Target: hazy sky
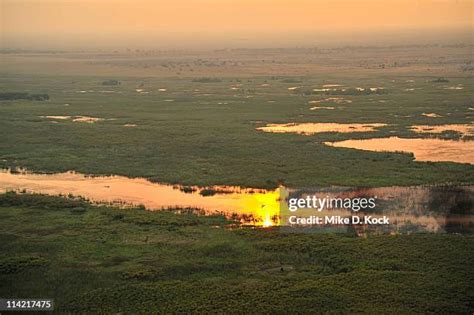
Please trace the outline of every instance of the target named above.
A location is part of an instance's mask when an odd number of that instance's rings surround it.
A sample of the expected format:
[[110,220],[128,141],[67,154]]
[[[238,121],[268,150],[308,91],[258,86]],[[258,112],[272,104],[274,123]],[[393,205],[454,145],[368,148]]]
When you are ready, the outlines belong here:
[[309,34],[320,35],[322,39],[334,34],[344,34],[349,38],[358,34],[374,32],[387,34],[429,30],[434,31],[460,29],[473,32],[473,0],[154,0],[0,0],[2,39],[2,46],[36,46],[41,44],[56,46],[122,46],[133,45],[159,47],[161,43],[166,46],[185,46],[186,41],[194,45],[210,43],[234,46],[247,43],[271,43],[273,39],[283,43],[296,44]]

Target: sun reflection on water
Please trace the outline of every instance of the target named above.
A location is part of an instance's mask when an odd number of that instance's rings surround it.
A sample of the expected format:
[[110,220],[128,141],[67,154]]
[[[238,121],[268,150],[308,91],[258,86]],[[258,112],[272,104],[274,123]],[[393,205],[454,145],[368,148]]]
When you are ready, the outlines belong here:
[[286,191],[282,186],[277,189],[272,191],[262,192],[242,196],[242,202],[243,212],[252,214],[253,223],[258,226],[267,227],[278,226],[280,223],[280,210],[282,198],[283,198]]

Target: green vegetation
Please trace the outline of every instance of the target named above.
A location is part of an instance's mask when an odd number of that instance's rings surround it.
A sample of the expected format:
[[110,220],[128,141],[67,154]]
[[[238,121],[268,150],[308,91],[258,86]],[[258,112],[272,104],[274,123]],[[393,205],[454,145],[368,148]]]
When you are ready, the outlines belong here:
[[121,82],[117,80],[113,79],[109,79],[111,80],[106,80],[102,82],[102,85],[111,86],[116,86],[121,84]]
[[450,82],[448,79],[444,78],[438,78],[432,81],[434,83],[446,83]]
[[222,80],[218,78],[211,78],[206,77],[202,78],[197,78],[192,80],[192,82],[203,83],[217,83],[222,82]]
[[295,78],[285,78],[287,79],[282,79],[281,82],[284,83],[302,83],[303,81],[299,79]]
[[[6,89],[22,86],[35,90],[47,90],[51,97],[49,102],[22,101],[20,100],[0,103],[0,167],[8,168],[23,167],[39,172],[59,172],[73,170],[88,174],[115,174],[133,177],[144,177],[154,181],[190,185],[240,185],[250,187],[274,187],[280,183],[290,186],[326,186],[331,185],[366,186],[412,185],[450,182],[459,183],[474,183],[474,166],[466,164],[415,162],[410,154],[380,153],[328,147],[322,142],[361,138],[394,136],[407,137],[430,137],[430,134],[417,134],[408,128],[412,125],[470,123],[472,117],[468,108],[472,106],[472,81],[457,78],[455,84],[464,83],[465,90],[448,90],[438,89],[424,79],[418,84],[419,90],[406,92],[405,75],[393,84],[392,79],[362,77],[350,80],[339,78],[330,80],[352,86],[362,85],[354,81],[365,81],[364,86],[383,86],[390,90],[390,94],[378,95],[345,96],[353,102],[349,104],[324,103],[324,106],[336,106],[335,110],[311,111],[309,101],[322,99],[318,96],[295,95],[287,90],[288,85],[267,78],[253,78],[253,83],[242,83],[241,90],[231,90],[228,83],[200,84],[187,79],[124,78],[122,85],[115,87],[113,93],[102,93],[96,77],[71,77],[43,76],[39,78],[5,75],[1,81],[1,86]],[[267,123],[303,122],[384,123],[390,124],[376,132],[346,134],[328,133],[309,136],[263,133],[254,129]],[[82,115],[110,119],[92,124],[76,123],[71,121],[40,118],[47,115]],[[307,77],[304,84],[313,87],[320,87],[325,77]],[[145,81],[150,94],[137,93],[134,88]],[[460,136],[455,133],[445,133],[439,137],[456,139]],[[422,113],[438,113],[440,118],[424,117]],[[258,87],[266,80],[271,83],[271,87]],[[125,128],[123,124],[136,124],[136,128]],[[158,88],[167,88],[167,92],[158,92]],[[251,86],[256,92],[248,93]]]
[[[212,52],[142,51],[88,53],[3,51],[0,66],[0,168],[23,168],[38,172],[62,172],[71,170],[92,175],[115,174],[180,185],[181,191],[209,196],[224,192],[212,185],[237,185],[251,187],[274,187],[281,184],[291,187],[416,185],[440,183],[474,184],[474,164],[415,162],[410,154],[360,151],[323,145],[327,141],[395,136],[407,138],[431,137],[461,139],[460,133],[418,134],[409,128],[413,125],[472,124],[474,114],[472,68],[469,46],[448,45],[417,46],[218,50]],[[276,228],[250,228],[239,225],[236,217],[202,216],[202,210],[186,209],[147,212],[142,205],[132,209],[90,205],[85,199],[8,193],[0,195],[0,297],[54,297],[57,313],[259,313],[289,314],[293,313],[472,314],[474,310],[473,239],[472,230],[461,231],[467,235],[449,234],[375,235],[359,238],[349,234],[295,233]],[[270,123],[384,123],[388,126],[366,133],[323,133],[310,136],[264,133],[255,129]],[[469,192],[456,194],[453,207],[444,208],[446,198],[454,198],[450,191],[439,189],[429,203],[429,213],[447,211],[446,220],[473,211]],[[311,110],[315,103],[326,110]],[[63,119],[82,116],[87,119]],[[474,140],[472,134],[462,140]]]
[[9,193],[0,196],[0,297],[54,297],[58,313],[144,313],[171,312],[281,313],[404,313],[471,314],[474,309],[474,277],[472,273],[474,254],[472,236],[429,234],[386,236],[358,238],[345,235],[284,233],[276,229],[256,229],[240,228],[221,216],[200,217],[190,212],[178,215],[170,211],[149,212],[137,209],[122,209],[92,206],[80,200]]
[[27,100],[42,101],[49,100],[49,95],[47,94],[31,94],[23,92],[2,92],[4,93],[0,93],[0,101],[11,100]]
[[[49,94],[52,98],[47,102],[17,100],[0,103],[0,168],[24,167],[37,172],[58,172],[74,170],[82,173],[100,175],[116,174],[132,177],[144,177],[153,181],[190,186],[231,185],[267,188],[283,184],[291,187],[338,186],[379,186],[474,182],[474,165],[445,162],[415,162],[411,154],[374,152],[325,146],[322,142],[375,137],[439,137],[445,139],[461,139],[458,133],[448,132],[438,135],[416,133],[409,128],[413,125],[470,124],[473,120],[473,83],[470,72],[460,70],[469,56],[465,47],[430,47],[430,55],[426,55],[426,47],[411,47],[322,49],[216,51],[192,54],[140,52],[125,54],[25,54],[21,59],[6,53],[0,62],[0,92],[17,90]],[[328,133],[305,136],[294,134],[274,134],[256,131],[257,127],[270,123],[285,123],[290,122],[385,123],[389,125],[374,132],[358,133]],[[94,123],[79,123],[68,120],[41,118],[47,116],[91,116],[105,119]],[[122,83],[104,91],[103,82],[112,79]],[[331,110],[311,110],[311,102],[335,108]],[[341,101],[328,97],[328,93],[344,94]],[[313,94],[313,90],[329,88],[323,95]],[[59,71],[54,61],[61,56],[62,66]],[[449,79],[449,83],[434,83],[438,78]],[[175,64],[177,69],[169,69],[161,64]],[[434,113],[441,117],[426,117],[422,113]],[[398,66],[380,68],[381,62]],[[144,87],[144,91],[136,91],[137,87]]]

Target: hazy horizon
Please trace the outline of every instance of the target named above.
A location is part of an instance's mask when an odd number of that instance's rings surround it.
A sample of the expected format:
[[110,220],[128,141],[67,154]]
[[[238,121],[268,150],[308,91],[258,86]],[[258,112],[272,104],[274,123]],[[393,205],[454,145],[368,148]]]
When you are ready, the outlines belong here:
[[120,49],[128,48],[157,49],[259,48],[379,44],[422,44],[438,42],[456,43],[473,41],[473,0],[388,0],[383,2],[372,0],[272,0],[174,0],[143,1],[120,0],[3,0],[1,4],[2,48],[37,49]]

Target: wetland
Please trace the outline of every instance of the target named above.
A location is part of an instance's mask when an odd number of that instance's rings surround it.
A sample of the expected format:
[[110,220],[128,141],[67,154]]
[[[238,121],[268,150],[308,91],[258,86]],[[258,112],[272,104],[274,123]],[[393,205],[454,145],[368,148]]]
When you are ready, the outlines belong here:
[[[0,296],[54,296],[58,313],[287,313],[291,312],[352,313],[415,313],[472,314],[473,208],[473,84],[468,45],[415,45],[411,46],[271,49],[230,49],[210,51],[144,51],[4,52],[0,60],[0,246]],[[390,217],[388,229],[363,226],[335,226],[328,230],[286,226],[283,202],[287,195],[308,195],[362,197],[378,195],[377,207],[372,211],[361,209],[360,216]],[[336,208],[329,213],[344,219],[353,213]]]

